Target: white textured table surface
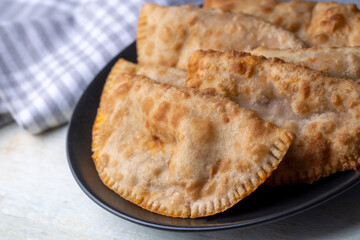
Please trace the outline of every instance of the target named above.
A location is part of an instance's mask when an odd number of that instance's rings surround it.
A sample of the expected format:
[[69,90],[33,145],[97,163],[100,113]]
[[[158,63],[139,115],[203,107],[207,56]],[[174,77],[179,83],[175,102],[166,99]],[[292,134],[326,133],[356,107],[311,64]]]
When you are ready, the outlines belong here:
[[340,196],[326,203],[290,218],[267,224],[241,230],[231,230],[216,232],[186,233],[162,231],[145,227],[126,221],[111,214],[99,207],[82,192],[72,176],[67,163],[65,148],[65,139],[67,127],[57,129],[40,136],[32,136],[12,123],[0,129],[0,239],[47,239],[154,239],[158,240],[167,239],[274,239],[360,239],[360,184]]

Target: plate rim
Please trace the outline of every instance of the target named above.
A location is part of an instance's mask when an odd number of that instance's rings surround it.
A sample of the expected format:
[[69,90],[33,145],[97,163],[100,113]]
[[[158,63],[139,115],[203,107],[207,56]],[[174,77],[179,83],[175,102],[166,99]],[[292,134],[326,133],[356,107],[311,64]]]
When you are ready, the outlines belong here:
[[[335,188],[330,191],[302,204],[296,206],[282,211],[276,214],[274,213],[261,218],[259,218],[232,224],[227,224],[216,226],[203,226],[199,227],[187,226],[174,226],[150,222],[126,214],[121,212],[120,211],[109,206],[94,194],[91,191],[78,175],[75,163],[77,161],[71,157],[71,136],[74,126],[74,117],[81,107],[79,103],[84,99],[87,93],[97,81],[100,81],[102,75],[115,64],[118,59],[122,57],[136,42],[136,40],[123,49],[102,68],[88,85],[77,102],[69,121],[66,138],[66,154],[69,167],[74,178],[81,189],[91,200],[104,209],[113,214],[125,220],[144,226],[162,230],[179,231],[193,232],[227,230],[237,228],[244,228],[280,220],[300,213],[308,210],[334,198],[348,190],[360,182],[360,174],[359,169],[355,171],[357,176],[344,184],[346,185]],[[148,210],[144,209],[142,210],[146,211]]]

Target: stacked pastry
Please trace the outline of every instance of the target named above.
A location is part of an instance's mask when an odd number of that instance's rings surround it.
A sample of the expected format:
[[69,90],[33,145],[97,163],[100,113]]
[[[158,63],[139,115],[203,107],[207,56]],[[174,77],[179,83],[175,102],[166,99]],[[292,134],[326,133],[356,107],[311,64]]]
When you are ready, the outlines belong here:
[[354,80],[359,79],[360,39],[360,12],[355,6],[336,3],[318,3],[297,1],[279,2],[272,0],[253,1],[245,0],[207,0],[202,8],[191,5],[166,7],[150,4],[144,5],[139,17],[137,43],[138,65],[121,59],[115,64],[106,81],[93,129],[93,157],[98,173],[104,184],[126,199],[150,211],[173,217],[200,217],[212,215],[226,210],[254,191],[263,183],[274,186],[302,183],[311,183],[336,172],[359,168],[360,159],[360,84]]

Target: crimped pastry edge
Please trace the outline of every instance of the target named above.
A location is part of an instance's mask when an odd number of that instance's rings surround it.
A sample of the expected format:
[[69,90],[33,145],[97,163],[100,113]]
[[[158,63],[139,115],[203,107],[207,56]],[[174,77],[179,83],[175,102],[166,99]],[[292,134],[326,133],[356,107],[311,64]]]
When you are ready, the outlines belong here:
[[[99,162],[99,151],[97,139],[99,128],[104,121],[105,117],[99,107],[93,127],[92,136],[93,141],[92,142],[93,160],[100,178],[105,185],[123,198],[143,208],[152,212],[171,217],[188,218],[204,217],[213,215],[224,211],[230,208],[257,189],[271,174],[277,167],[285,155],[294,138],[294,134],[288,131],[284,131],[281,136],[277,139],[269,149],[266,163],[261,167],[261,171],[255,173],[243,183],[239,186],[234,186],[234,188],[228,191],[227,195],[205,204],[195,204],[187,211],[175,211],[170,209],[166,209],[164,205],[162,205],[160,201],[152,201],[147,198],[138,198],[137,193],[132,192],[132,189],[126,188],[122,188],[113,180],[111,176],[103,171],[100,171]],[[112,88],[111,86],[116,79],[113,75],[109,75],[105,85],[101,99],[105,97],[108,93],[108,89]]]
[[93,154],[93,159],[101,180],[106,186],[125,199],[147,210],[163,215],[171,217],[188,218],[204,217],[213,215],[224,211],[230,208],[256,190],[271,174],[277,167],[285,155],[289,147],[293,140],[293,136],[288,135],[286,132],[273,143],[267,155],[267,162],[261,167],[261,171],[255,173],[243,183],[228,191],[227,195],[216,199],[211,202],[208,201],[206,204],[195,204],[191,206],[190,211],[176,211],[172,209],[166,209],[161,203],[161,201],[153,201],[148,198],[138,197],[136,192],[134,192],[129,188],[122,188],[113,180],[111,176],[103,171],[99,171],[98,163],[99,159],[99,151],[96,140],[98,133],[99,127],[103,121],[103,117],[101,111],[97,114],[93,130],[93,142],[92,146]]

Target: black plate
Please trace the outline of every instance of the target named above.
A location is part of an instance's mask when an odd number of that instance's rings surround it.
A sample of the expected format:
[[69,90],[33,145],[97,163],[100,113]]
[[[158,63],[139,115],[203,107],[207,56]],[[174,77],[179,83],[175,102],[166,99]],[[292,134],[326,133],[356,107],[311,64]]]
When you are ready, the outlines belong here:
[[133,43],[116,57],[99,73],[88,87],[78,102],[69,125],[67,140],[67,152],[69,164],[74,177],[83,191],[95,202],[102,207],[112,213],[127,220],[144,225],[161,229],[192,231],[225,229],[248,226],[267,222],[289,216],[319,204],[350,188],[360,180],[360,171],[349,171],[337,174],[319,181],[312,185],[302,184],[284,187],[271,188],[266,186],[261,187],[248,197],[225,212],[210,217],[194,219],[178,219],[159,215],[143,209],[125,200],[105,186],[99,178],[91,157],[91,132],[103,86],[110,69],[119,58],[124,58],[131,61],[136,62],[136,44]]

